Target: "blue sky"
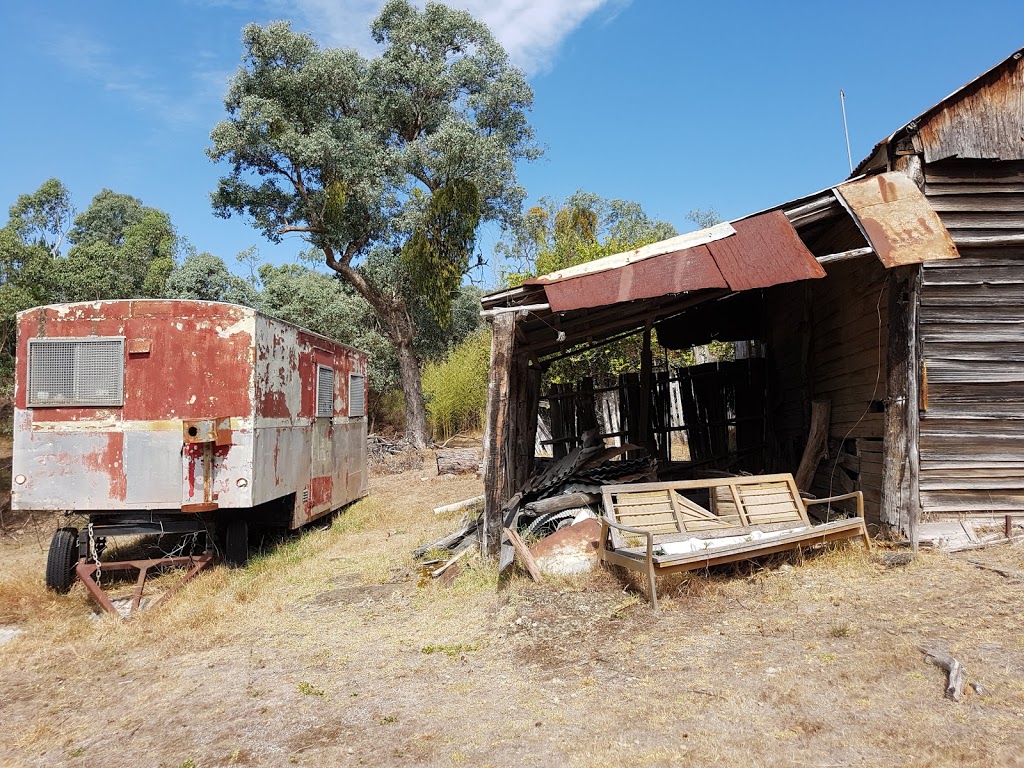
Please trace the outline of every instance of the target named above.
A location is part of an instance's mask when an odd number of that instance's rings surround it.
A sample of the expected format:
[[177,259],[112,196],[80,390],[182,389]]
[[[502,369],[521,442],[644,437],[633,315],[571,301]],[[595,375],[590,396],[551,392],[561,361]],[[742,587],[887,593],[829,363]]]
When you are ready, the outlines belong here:
[[[522,168],[520,177],[532,198],[567,195],[578,189],[639,201],[652,215],[671,221],[681,232],[694,228],[685,215],[694,208],[713,207],[728,219],[829,186],[849,174],[838,91],[845,89],[854,164],[878,140],[1024,44],[1024,2],[961,3],[944,0],[898,10],[889,2],[661,2],[638,0],[452,0],[482,17],[529,75],[536,95],[533,123],[547,156]],[[54,175],[68,184],[81,211],[102,187],[128,193],[170,213],[179,230],[199,249],[216,253],[232,264],[235,253],[255,244],[264,258],[277,262],[293,259],[302,242],[269,245],[242,220],[213,217],[208,197],[221,171],[204,156],[210,129],[222,116],[226,80],[241,62],[240,30],[245,23],[285,18],[326,45],[353,46],[372,53],[367,27],[381,0],[169,0],[128,3],[52,0],[46,3],[3,3],[0,24],[6,33],[0,56],[5,161],[0,180],[0,207]],[[481,245],[487,250],[495,234],[488,232]]]

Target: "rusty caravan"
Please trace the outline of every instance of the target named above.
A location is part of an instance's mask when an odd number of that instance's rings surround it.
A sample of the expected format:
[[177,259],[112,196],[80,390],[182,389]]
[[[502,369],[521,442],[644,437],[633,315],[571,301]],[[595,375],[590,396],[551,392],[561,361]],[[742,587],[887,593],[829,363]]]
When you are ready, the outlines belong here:
[[[19,313],[15,393],[12,509],[74,512],[87,518],[85,529],[61,528],[53,538],[47,568],[47,586],[65,592],[77,574],[108,610],[95,581],[96,571],[132,568],[140,572],[135,608],[148,570],[161,563],[202,568],[216,551],[237,564],[246,560],[251,529],[264,526],[296,529],[366,494],[365,353],[239,305],[185,300],[121,300],[44,306]],[[176,543],[159,558],[110,563],[100,558],[111,537],[157,534]]]

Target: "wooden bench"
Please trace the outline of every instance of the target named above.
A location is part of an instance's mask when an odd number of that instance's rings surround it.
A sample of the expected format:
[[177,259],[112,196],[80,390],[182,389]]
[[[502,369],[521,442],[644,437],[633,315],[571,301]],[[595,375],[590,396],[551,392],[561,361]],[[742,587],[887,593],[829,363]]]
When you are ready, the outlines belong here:
[[[865,527],[863,495],[860,491],[822,499],[802,499],[792,474],[778,474],[670,482],[602,486],[603,515],[598,557],[605,562],[643,573],[648,576],[651,605],[658,610],[655,576],[688,571],[859,536],[870,551],[870,540]],[[856,499],[857,517],[816,524],[809,522],[807,506]],[[707,507],[690,499],[682,492],[708,496]]]

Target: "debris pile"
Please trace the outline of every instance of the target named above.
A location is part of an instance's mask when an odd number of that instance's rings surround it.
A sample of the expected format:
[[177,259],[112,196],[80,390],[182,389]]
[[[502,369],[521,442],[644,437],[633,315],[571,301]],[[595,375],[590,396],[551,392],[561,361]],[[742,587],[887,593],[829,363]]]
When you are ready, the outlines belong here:
[[383,474],[397,474],[412,469],[420,468],[422,462],[422,458],[411,442],[403,434],[390,438],[381,435],[371,434],[367,436],[367,459],[369,467],[375,472]]
[[[507,533],[503,536],[499,569],[503,571],[511,565],[515,552],[511,539],[530,542],[545,538],[576,523],[599,516],[600,488],[606,485],[656,479],[657,461],[639,446],[606,447],[595,429],[582,435],[582,445],[560,460],[548,462],[541,467],[506,504],[502,512],[503,526]],[[481,516],[471,514],[463,517],[457,529],[447,536],[417,548],[413,554],[419,559],[446,550],[454,557],[467,548],[479,544]],[[573,542],[571,557],[578,559],[580,548],[588,549],[587,543]],[[434,512],[461,511],[459,503]],[[558,550],[547,547],[544,554],[549,558]],[[551,571],[562,567],[552,563]],[[482,502],[482,497],[466,502]],[[579,568],[577,563],[569,568]]]

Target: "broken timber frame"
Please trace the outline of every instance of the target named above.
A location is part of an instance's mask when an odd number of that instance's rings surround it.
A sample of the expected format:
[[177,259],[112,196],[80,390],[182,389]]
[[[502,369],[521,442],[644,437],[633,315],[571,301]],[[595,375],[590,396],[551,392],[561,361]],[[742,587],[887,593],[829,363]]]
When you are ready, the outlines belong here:
[[532,471],[541,385],[541,370],[524,350],[517,348],[516,323],[525,311],[497,313],[492,319],[492,338],[484,442],[483,475],[485,488],[483,522],[481,533],[481,551],[484,556],[497,555],[502,529],[502,507],[512,494],[525,483]]

